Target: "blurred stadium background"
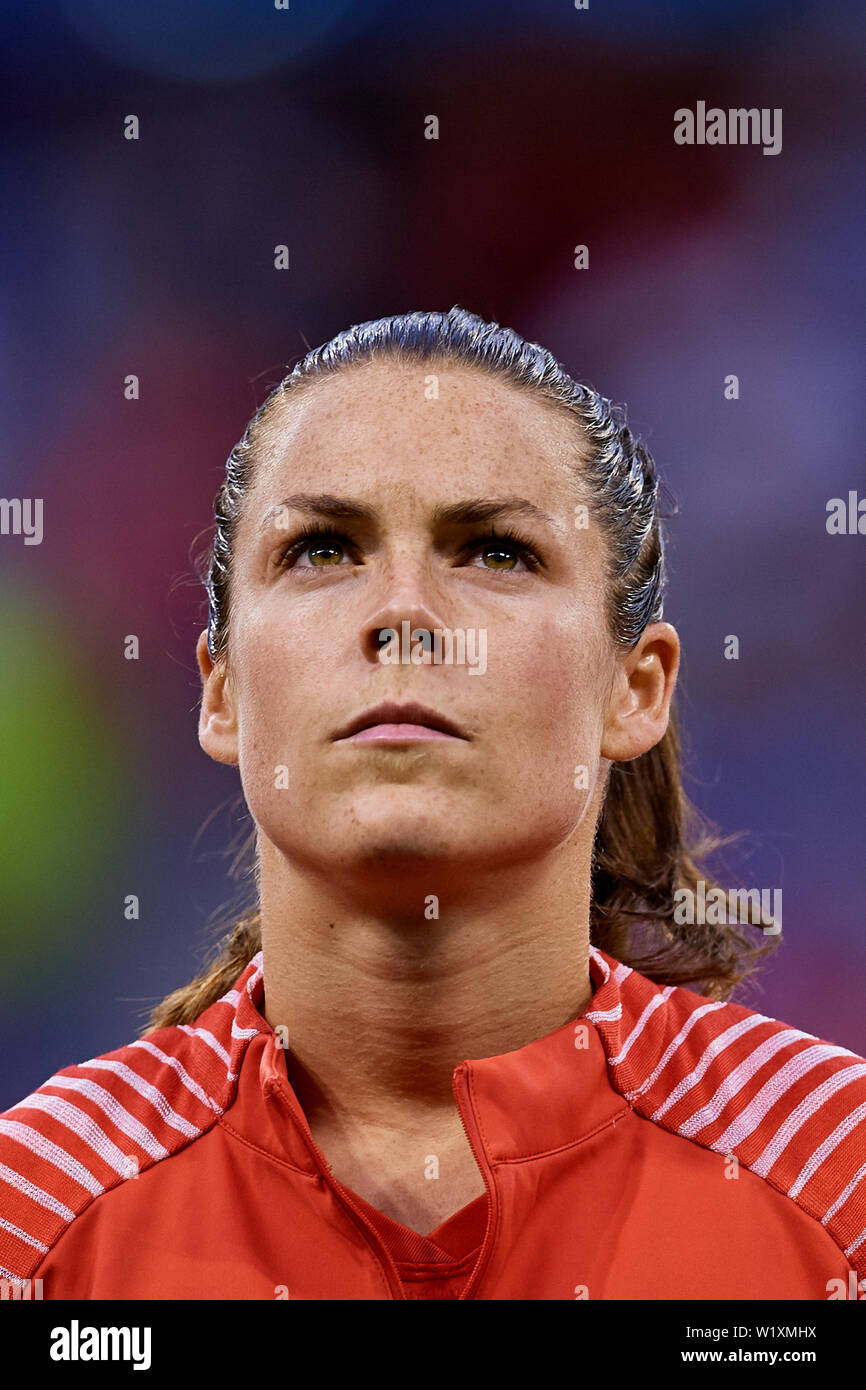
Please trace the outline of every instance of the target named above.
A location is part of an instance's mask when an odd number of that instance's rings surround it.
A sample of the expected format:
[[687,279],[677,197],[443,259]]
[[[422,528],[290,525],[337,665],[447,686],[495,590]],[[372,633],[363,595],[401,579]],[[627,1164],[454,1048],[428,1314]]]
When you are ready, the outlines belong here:
[[[0,9],[2,248],[2,497],[44,497],[45,541],[0,537],[0,1109],[9,1106],[59,1068],[130,1041],[149,1005],[199,969],[212,913],[233,896],[224,849],[241,828],[236,771],[213,764],[197,747],[195,642],[206,610],[189,561],[192,543],[209,525],[226,454],[286,364],[346,325],[389,313],[462,305],[546,344],[574,373],[628,406],[680,507],[669,527],[672,577],[666,614],[683,636],[682,704],[691,744],[691,797],[724,830],[749,830],[738,884],[782,888],[785,941],[741,1002],[866,1053],[866,937],[861,880],[866,819],[864,537],[826,535],[826,500],[866,486],[863,458],[863,94],[866,11],[853,3],[619,0],[578,13],[567,1],[294,0],[289,11],[222,0],[68,0],[67,4]],[[783,149],[674,146],[673,111],[696,103],[783,108]],[[121,659],[125,634],[140,635],[141,660]],[[141,377],[141,401],[123,401],[126,373]],[[275,244],[290,245],[291,271],[273,270]],[[741,660],[722,660],[723,638],[740,635]],[[740,375],[741,400],[723,400],[723,377]],[[142,120],[137,144],[121,138],[128,112]],[[590,245],[590,271],[573,269],[575,244]],[[126,894],[140,895],[141,921],[124,920]],[[423,139],[428,113],[440,117],[440,140]]]

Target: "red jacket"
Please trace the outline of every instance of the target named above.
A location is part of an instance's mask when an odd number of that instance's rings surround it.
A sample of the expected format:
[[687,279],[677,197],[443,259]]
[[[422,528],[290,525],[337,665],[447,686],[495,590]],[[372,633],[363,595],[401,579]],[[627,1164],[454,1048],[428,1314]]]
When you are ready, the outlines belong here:
[[331,1176],[290,1086],[279,1038],[258,1010],[263,994],[261,953],[248,965],[232,989],[190,1025],[164,1028],[108,1054],[65,1068],[0,1117],[0,1275],[27,1280],[44,1299],[774,1299],[866,1297],[866,1098],[866,1061],[846,1050],[733,1003],[715,1003],[685,988],[661,987],[592,947],[593,999],[581,1017],[509,1054],[462,1062],[453,1073],[454,1094],[488,1191],[424,1238],[382,1214]]

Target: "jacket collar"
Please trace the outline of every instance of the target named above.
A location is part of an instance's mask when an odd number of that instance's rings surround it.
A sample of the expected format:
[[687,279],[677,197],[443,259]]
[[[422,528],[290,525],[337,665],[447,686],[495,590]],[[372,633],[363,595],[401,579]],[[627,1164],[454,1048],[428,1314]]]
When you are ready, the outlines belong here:
[[[664,990],[591,945],[588,962],[594,992],[584,1012],[551,1033],[510,1052],[487,1058],[468,1059],[455,1070],[468,1076],[460,1109],[471,1105],[472,1119],[489,1163],[515,1162],[574,1145],[626,1113],[640,1080],[631,1067],[629,1038],[641,1030],[641,1019],[666,1001],[670,988]],[[304,1113],[289,1081],[279,1037],[260,1011],[264,995],[262,952],[258,952],[222,1001],[233,1005],[230,1079],[238,1078],[237,1092],[223,1123],[269,1154],[310,1175],[322,1173],[322,1155],[313,1142]]]

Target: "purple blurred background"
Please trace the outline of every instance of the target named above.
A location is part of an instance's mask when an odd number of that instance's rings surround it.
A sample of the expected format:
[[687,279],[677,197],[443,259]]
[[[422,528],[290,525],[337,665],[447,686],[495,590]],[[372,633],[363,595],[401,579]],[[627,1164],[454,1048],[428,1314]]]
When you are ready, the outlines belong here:
[[[628,407],[680,508],[669,525],[671,581],[666,613],[684,639],[680,698],[691,745],[689,795],[725,831],[747,829],[750,841],[730,857],[742,885],[782,888],[785,942],[739,1001],[862,1053],[866,1052],[866,947],[861,892],[866,796],[863,609],[866,536],[826,534],[827,500],[866,488],[863,460],[863,110],[866,16],[860,4],[674,0],[571,8],[566,0],[343,3],[295,0],[288,11],[210,0],[134,5],[125,0],[71,0],[65,5],[0,11],[4,286],[0,340],[4,444],[0,496],[44,498],[43,544],[0,535],[0,1109],[11,1105],[58,1068],[131,1041],[147,1006],[195,974],[213,932],[207,918],[233,897],[224,848],[242,827],[237,771],[214,764],[198,748],[195,640],[206,616],[189,549],[209,525],[226,455],[257,405],[300,353],[350,324],[390,313],[461,305],[544,343],[573,373]],[[673,143],[674,110],[697,103],[783,108],[783,152],[765,157],[760,146],[682,147]],[[139,142],[122,139],[123,119],[134,112],[142,122]],[[291,270],[273,269],[275,244],[290,246]],[[141,638],[140,661],[122,659],[127,633]],[[727,633],[741,637],[740,661],[722,658]],[[140,376],[141,400],[123,400],[126,374]],[[125,921],[123,900],[140,895],[141,921]],[[576,244],[590,245],[590,270],[573,269]],[[727,374],[740,376],[740,400],[723,399]],[[439,141],[423,138],[429,113],[440,117]]]

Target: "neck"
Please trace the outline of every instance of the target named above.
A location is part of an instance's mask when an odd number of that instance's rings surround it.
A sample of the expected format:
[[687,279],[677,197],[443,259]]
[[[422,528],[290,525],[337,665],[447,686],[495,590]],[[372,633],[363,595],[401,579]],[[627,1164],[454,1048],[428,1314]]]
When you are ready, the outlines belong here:
[[[288,1029],[287,1067],[290,1080],[311,1125],[424,1123],[454,1115],[452,1073],[459,1062],[513,1051],[577,1018],[592,997],[589,963],[590,846],[571,843],[539,862],[501,869],[486,881],[476,873],[465,884],[428,868],[398,878],[378,867],[369,883],[290,864],[263,836],[259,847],[265,1016],[272,1027]],[[429,896],[430,880],[448,885],[436,910]],[[388,883],[388,902],[383,909],[383,879]]]

